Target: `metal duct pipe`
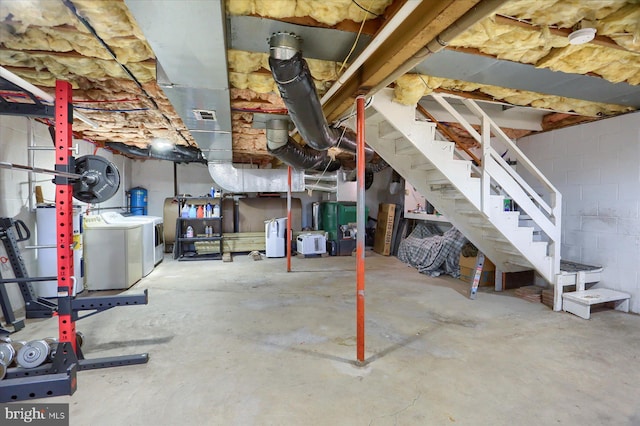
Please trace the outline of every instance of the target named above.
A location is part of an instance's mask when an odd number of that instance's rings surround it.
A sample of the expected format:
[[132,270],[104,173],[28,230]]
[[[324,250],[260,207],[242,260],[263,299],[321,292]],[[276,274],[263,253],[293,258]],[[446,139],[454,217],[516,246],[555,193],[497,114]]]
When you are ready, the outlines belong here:
[[194,147],[180,146],[175,146],[173,151],[161,152],[155,151],[149,148],[141,148],[134,145],[129,145],[118,142],[106,142],[106,146],[118,152],[135,156],[147,159],[149,158],[177,162],[182,162],[189,163],[194,162],[206,164],[207,161],[202,157],[200,150]]
[[[300,38],[291,33],[279,32],[273,34],[269,39],[270,49],[269,65],[283,100],[289,111],[290,116],[298,131],[307,144],[316,150],[324,151],[332,147],[338,147],[352,152],[356,152],[356,133],[349,129],[329,126],[323,113],[321,105],[308,65],[302,56],[300,46],[301,42]],[[367,146],[365,155],[368,162],[373,158],[374,150]]]
[[[288,182],[287,169],[263,169],[235,168],[232,163],[217,163],[209,162],[209,171],[215,183],[227,192],[241,193],[246,192],[287,192],[289,187]],[[305,190],[303,172],[294,170],[292,178],[291,192],[300,192]]]
[[269,120],[266,124],[267,150],[274,156],[295,169],[325,171],[333,171],[338,170],[341,166],[340,162],[334,160],[329,157],[326,151],[318,151],[306,146],[302,146],[289,137],[288,132],[289,121],[280,119],[278,120]]
[[335,193],[337,192],[337,186],[332,187],[323,185],[315,184],[307,184],[306,187],[307,190],[314,190],[326,192]]
[[319,181],[317,180],[323,181],[336,182],[338,181],[338,177],[337,173],[327,174],[309,174],[305,173],[304,176],[305,181],[309,180],[310,181]]
[[442,50],[455,38],[467,30],[473,25],[495,12],[504,2],[504,0],[484,0],[469,10],[460,18],[429,42],[382,81],[372,88],[367,94],[372,95],[387,86],[401,76],[408,72],[432,54]]

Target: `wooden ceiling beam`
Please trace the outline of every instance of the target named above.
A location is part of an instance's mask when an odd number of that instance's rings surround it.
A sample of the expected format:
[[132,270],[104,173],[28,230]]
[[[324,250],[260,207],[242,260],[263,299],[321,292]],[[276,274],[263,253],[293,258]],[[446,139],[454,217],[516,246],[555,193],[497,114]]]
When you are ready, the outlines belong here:
[[578,115],[563,113],[550,113],[543,116],[541,123],[542,131],[549,131],[584,123],[598,120],[601,118],[590,117]]
[[479,0],[434,0],[423,2],[407,17],[402,25],[384,41],[378,49],[367,59],[358,72],[354,73],[340,89],[325,104],[323,110],[330,121],[336,119],[353,105],[353,100],[359,91],[369,89],[380,83],[414,55],[428,43],[481,1]]
[[[350,20],[341,21],[334,25],[329,25],[318,21],[308,16],[303,17],[269,18],[269,20],[278,21],[286,23],[311,27],[323,28],[356,33],[360,30],[361,23]],[[383,24],[384,20],[380,17],[366,21],[361,32],[363,34],[373,36]],[[247,15],[262,18],[260,15]]]

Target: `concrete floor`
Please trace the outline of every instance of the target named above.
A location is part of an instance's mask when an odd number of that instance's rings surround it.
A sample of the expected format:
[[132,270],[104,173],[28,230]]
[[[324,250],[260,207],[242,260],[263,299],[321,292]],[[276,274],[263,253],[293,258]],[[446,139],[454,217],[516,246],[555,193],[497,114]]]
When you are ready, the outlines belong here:
[[[136,293],[148,287],[150,305],[114,309],[80,321],[77,328],[84,333],[86,358],[149,352],[149,364],[80,372],[76,394],[41,401],[70,403],[71,425],[535,425],[640,425],[640,316],[608,310],[595,313],[589,321],[514,297],[512,292],[496,293],[483,288],[474,302],[466,298],[467,284],[449,277],[430,278],[392,258],[367,252],[367,276],[366,367],[355,366],[355,258],[348,257],[293,259],[293,273],[286,273],[285,259],[255,261],[244,255],[235,256],[232,264],[219,261],[178,262],[166,257],[156,270],[128,291]],[[58,335],[55,320],[30,320],[27,328],[13,336],[19,340]]]

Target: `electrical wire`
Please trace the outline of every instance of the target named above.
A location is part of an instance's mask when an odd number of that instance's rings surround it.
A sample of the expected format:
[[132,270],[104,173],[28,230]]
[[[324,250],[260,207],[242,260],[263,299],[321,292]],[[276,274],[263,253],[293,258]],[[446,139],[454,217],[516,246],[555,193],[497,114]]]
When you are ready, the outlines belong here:
[[136,85],[141,92],[151,103],[155,109],[164,118],[168,128],[172,129],[186,142],[187,146],[192,146],[192,143],[175,127],[173,122],[169,118],[160,108],[160,107],[156,101],[147,91],[142,84],[136,77],[128,67],[119,60],[116,54],[103,38],[99,35],[95,29],[87,19],[81,15],[71,0],[62,0],[62,2],[107,52],[115,62]]
[[[380,17],[381,15],[375,13],[365,8],[359,4],[356,0],[352,0],[353,3],[357,6],[364,11],[377,17]],[[370,8],[372,1],[369,6]]]
[[427,89],[431,90],[431,91],[435,90],[429,86],[423,78],[421,74],[419,73],[417,74],[422,82],[423,82]]
[[75,108],[77,109],[93,111],[114,112],[132,112],[147,111],[150,109],[148,108],[142,108],[120,109],[108,109],[102,108],[86,107],[82,107],[76,106]]
[[140,102],[141,100],[137,98],[130,99],[124,98],[124,99],[102,100],[75,100],[71,101],[75,104],[80,103],[114,103],[135,102]]
[[[322,172],[319,176],[319,177],[314,186],[317,186],[320,182],[321,181],[323,176],[325,175],[330,164],[330,162],[327,162],[327,164]],[[341,142],[347,129],[346,127],[343,127],[342,132],[339,139],[338,138],[338,142],[335,147],[335,148],[339,148]],[[352,107],[351,114],[355,114],[356,113],[355,108],[355,103]]]
[[[356,108],[352,108],[352,112],[345,116],[337,120],[333,123],[333,127],[338,127],[342,125],[342,123],[343,123],[352,117],[356,115],[356,112],[353,110]],[[373,96],[368,99],[368,100],[365,104],[365,109],[369,107],[371,104],[373,100]]]
[[[337,74],[339,76],[346,65],[347,62],[351,56],[356,47],[363,29],[364,25],[366,22],[366,15],[364,15],[358,32],[355,40],[350,50],[340,67]],[[353,0],[352,0],[355,4],[365,11],[365,12],[372,13],[365,9]],[[370,0],[368,7],[370,8],[374,0]]]

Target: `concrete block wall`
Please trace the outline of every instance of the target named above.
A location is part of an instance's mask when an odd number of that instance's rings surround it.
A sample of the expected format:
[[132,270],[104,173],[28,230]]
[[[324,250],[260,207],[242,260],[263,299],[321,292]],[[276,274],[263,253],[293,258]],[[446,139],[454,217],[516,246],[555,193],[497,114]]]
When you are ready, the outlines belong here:
[[518,145],[524,152],[559,190],[563,195],[562,240],[561,254],[563,259],[604,267],[603,277],[598,286],[624,291],[632,295],[631,310],[640,314],[640,114],[635,113],[518,139]]
[[[21,170],[0,169],[0,216],[23,220],[32,232],[31,240],[18,244],[30,276],[37,276],[37,250],[23,249],[27,245],[35,245],[37,240],[35,229],[35,211],[30,210],[29,198],[32,197],[35,207],[35,195],[30,193],[28,182],[28,172]],[[24,165],[28,165],[29,127],[31,131],[33,143],[38,146],[53,146],[47,125],[22,117],[0,115],[0,161]],[[100,205],[89,206],[74,199],[74,204],[81,205],[84,212],[98,208],[118,208],[126,205],[126,189],[130,187],[131,161],[122,156],[116,156],[100,148],[96,153],[114,163],[120,172],[121,184],[115,196]],[[52,182],[53,175],[35,174],[35,185],[41,186],[45,202],[55,202],[55,186]],[[55,160],[53,151],[35,151],[33,165],[40,168],[55,169]],[[17,284],[8,284],[7,288],[13,308],[18,311],[24,309],[24,303],[19,291]],[[74,140],[74,145],[78,144],[78,154],[72,153],[76,158],[85,155],[94,154],[95,146],[87,141]],[[5,277],[12,277],[13,273],[3,268],[0,272]],[[0,245],[0,259],[5,255],[4,246]]]

